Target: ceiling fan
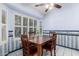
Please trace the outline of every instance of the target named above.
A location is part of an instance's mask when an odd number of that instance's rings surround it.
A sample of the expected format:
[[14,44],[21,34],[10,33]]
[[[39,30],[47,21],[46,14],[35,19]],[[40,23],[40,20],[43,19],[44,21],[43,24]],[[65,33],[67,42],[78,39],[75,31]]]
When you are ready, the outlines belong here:
[[42,3],[40,4],[36,4],[35,7],[44,6],[46,6],[45,12],[46,12],[50,9],[53,9],[53,7],[60,9],[62,6],[60,4],[54,3],[45,3],[47,4]]

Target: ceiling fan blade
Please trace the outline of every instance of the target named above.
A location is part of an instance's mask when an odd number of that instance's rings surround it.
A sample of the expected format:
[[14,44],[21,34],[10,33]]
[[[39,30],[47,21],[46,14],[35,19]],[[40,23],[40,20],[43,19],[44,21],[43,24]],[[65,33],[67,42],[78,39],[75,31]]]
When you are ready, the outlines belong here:
[[45,5],[43,4],[38,4],[36,5],[34,6],[36,7]]
[[54,4],[54,7],[59,8],[63,7],[62,6],[58,4]]
[[47,12],[49,10],[47,9],[44,11]]

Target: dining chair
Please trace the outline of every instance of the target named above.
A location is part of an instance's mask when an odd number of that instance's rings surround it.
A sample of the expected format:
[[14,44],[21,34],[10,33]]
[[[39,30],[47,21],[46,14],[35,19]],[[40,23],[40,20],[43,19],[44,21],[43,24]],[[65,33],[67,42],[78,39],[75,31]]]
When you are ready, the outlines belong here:
[[36,33],[34,32],[29,32],[29,38],[34,38]]
[[36,54],[37,50],[37,47],[33,44],[32,44],[28,41],[29,39],[27,35],[21,35],[22,46],[23,52],[23,56],[34,56],[32,55]]
[[[56,40],[57,36],[56,32],[51,32],[53,33],[49,33],[51,34],[50,38],[50,42],[49,40],[46,44],[44,44],[42,48],[46,50],[46,51],[50,51],[52,57],[52,50],[54,50],[54,56],[56,56]],[[43,56],[43,52],[42,50],[42,54]]]

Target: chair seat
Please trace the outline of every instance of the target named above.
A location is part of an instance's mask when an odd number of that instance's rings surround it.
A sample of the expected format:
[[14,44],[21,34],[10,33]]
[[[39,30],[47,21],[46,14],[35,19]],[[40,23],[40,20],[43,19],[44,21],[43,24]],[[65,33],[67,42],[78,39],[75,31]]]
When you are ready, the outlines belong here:
[[29,50],[30,54],[35,54],[37,52],[37,48],[34,46],[30,47],[29,46]]
[[37,52],[37,48],[35,44],[28,41],[28,36],[26,35],[21,35],[22,46],[23,50],[23,56],[28,56],[33,55]]
[[[29,49],[29,55],[33,55],[34,54],[37,52],[37,47],[35,45],[31,44],[30,43],[28,47]],[[27,53],[28,49],[27,51],[27,48],[23,50],[25,50],[25,53]]]
[[[52,57],[52,49],[54,52],[54,57],[56,55],[56,51],[55,53],[56,47],[56,42],[57,34],[54,32],[50,32],[49,35],[50,41],[46,42],[42,47],[44,49],[47,51],[47,50],[50,51]],[[43,56],[43,52],[42,50],[42,54]]]
[[32,43],[29,43],[29,49],[30,49],[34,52],[38,51],[37,50],[36,44]]
[[36,46],[36,44],[29,42],[29,46]]
[[[51,50],[51,48],[53,48],[52,42],[53,41],[51,41],[47,42],[47,43],[43,45],[43,49]],[[52,47],[51,47],[51,46],[52,46]]]

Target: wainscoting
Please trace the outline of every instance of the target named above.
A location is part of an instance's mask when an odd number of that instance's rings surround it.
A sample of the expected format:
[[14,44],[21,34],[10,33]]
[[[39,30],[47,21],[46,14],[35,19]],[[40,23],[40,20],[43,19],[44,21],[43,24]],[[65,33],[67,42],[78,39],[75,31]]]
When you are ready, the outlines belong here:
[[[4,43],[3,42],[0,46],[0,56],[3,56],[8,55],[8,54],[13,52],[21,48],[21,42],[19,40],[15,40],[13,37],[13,34],[10,34],[8,37],[8,42]],[[9,32],[14,32],[12,31],[11,31]]]
[[0,56],[2,56],[2,45],[0,45]]
[[49,32],[56,32],[57,34],[57,45],[58,45],[69,48],[79,50],[79,31],[73,30],[44,30],[44,34],[43,32],[44,35],[49,35]]

